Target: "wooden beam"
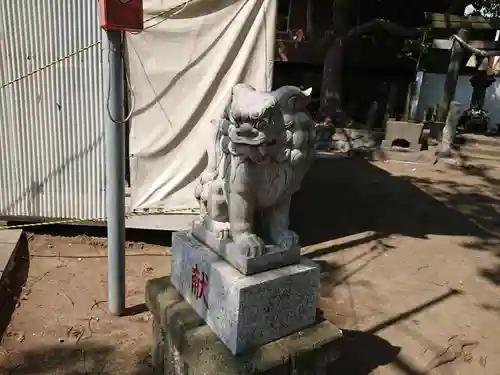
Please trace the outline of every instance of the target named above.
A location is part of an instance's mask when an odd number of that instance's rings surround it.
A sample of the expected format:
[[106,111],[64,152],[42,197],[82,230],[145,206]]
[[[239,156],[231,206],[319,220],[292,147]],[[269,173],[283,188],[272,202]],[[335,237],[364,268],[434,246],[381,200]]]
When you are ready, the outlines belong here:
[[498,56],[500,56],[500,51],[487,51],[475,48],[468,44],[466,39],[459,35],[453,35],[454,39],[458,41],[458,45],[459,44],[464,48],[468,50],[473,54],[485,57]]
[[[500,42],[490,41],[484,41],[474,40],[467,42],[471,47],[484,50],[500,50]],[[453,42],[452,39],[434,39],[433,42],[432,48],[435,48],[443,50],[451,50]]]
[[393,35],[404,37],[417,37],[423,34],[424,32],[423,28],[412,27],[408,27],[402,26],[396,23],[383,19],[375,19],[360,25],[356,26],[349,30],[347,34],[343,39],[349,39],[361,36],[361,35],[366,33],[370,33],[377,30],[384,30]]
[[476,16],[462,17],[454,15],[437,13],[426,13],[426,19],[430,21],[433,28],[438,28],[459,29],[463,28],[468,29],[478,29],[489,30],[500,29],[500,19],[495,18],[489,19],[485,19],[484,17]]

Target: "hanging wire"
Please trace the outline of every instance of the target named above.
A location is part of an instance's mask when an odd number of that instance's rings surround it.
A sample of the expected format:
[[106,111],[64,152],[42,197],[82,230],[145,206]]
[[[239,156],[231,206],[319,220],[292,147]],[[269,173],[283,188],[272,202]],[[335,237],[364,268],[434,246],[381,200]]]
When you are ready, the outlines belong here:
[[[188,4],[192,2],[194,0],[186,0],[181,4],[173,6],[145,20],[144,23],[154,20],[168,13],[173,11],[173,13],[166,16],[169,18],[174,17],[185,10]],[[144,31],[154,27],[163,22],[166,18],[165,19],[154,24],[149,26],[145,26],[143,30],[139,32],[131,32],[132,35],[137,35]]]
[[423,35],[421,45],[419,57],[418,56],[416,67],[416,72],[418,72],[419,71],[421,59],[423,55],[423,48],[425,48],[425,44],[427,36],[428,30],[426,30]]
[[[123,124],[128,122],[132,116],[135,110],[136,102],[136,97],[131,85],[127,64],[126,64],[123,51],[124,51],[124,35],[123,33],[120,42],[120,52],[122,63],[124,67],[126,81],[128,90],[131,96],[131,105],[129,113],[125,117],[124,119],[120,121],[114,118],[110,110],[111,82],[111,75],[109,75],[107,102],[106,108],[108,113],[109,118],[116,124]],[[176,10],[173,13],[168,15],[169,17],[173,17],[185,10],[188,4],[194,0],[185,0],[181,5],[174,6],[159,13],[158,14],[147,19],[145,22],[148,22],[160,17],[165,14],[174,10]],[[158,24],[158,23],[144,28],[144,30],[150,29]],[[111,48],[108,51],[108,62],[111,55]],[[131,34],[135,35],[140,34],[140,32],[132,32]]]
[[[106,108],[108,113],[109,118],[116,124],[123,124],[129,121],[133,114],[135,110],[136,100],[135,94],[131,86],[127,65],[125,61],[123,50],[124,50],[124,33],[122,33],[120,41],[120,55],[122,63],[124,67],[125,77],[127,84],[128,89],[131,95],[131,104],[130,111],[124,119],[120,121],[115,119],[111,113],[110,108],[111,84],[111,74],[108,75],[108,92],[106,104]],[[111,47],[108,51],[108,61],[110,60],[111,52]]]

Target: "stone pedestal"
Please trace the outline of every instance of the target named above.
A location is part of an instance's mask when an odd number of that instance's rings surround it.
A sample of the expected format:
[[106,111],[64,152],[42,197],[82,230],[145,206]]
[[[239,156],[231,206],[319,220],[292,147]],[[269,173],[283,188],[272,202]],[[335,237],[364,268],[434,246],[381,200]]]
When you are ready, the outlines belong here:
[[146,289],[146,304],[154,316],[153,331],[153,363],[159,374],[178,375],[318,375],[327,374],[328,365],[338,358],[341,344],[341,331],[328,321],[319,318],[310,326],[238,356],[234,356],[212,330],[181,296],[171,284],[168,277],[148,281]]
[[241,273],[218,255],[187,232],[178,232],[173,235],[172,246],[172,271],[171,282],[183,297],[229,349],[234,354],[239,354],[272,341],[309,326],[315,322],[317,303],[317,297],[319,293],[319,268],[309,259],[301,259],[299,263],[282,267],[248,276]]

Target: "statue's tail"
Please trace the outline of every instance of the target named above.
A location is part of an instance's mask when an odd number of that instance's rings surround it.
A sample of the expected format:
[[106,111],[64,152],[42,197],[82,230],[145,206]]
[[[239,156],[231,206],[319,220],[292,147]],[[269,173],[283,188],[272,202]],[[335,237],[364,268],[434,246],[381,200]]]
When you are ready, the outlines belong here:
[[287,112],[294,112],[304,110],[310,102],[312,91],[312,87],[306,90],[302,90],[297,87],[293,86],[283,86],[273,92],[276,97],[277,98],[282,109]]
[[221,163],[224,161],[224,153],[222,149],[222,140],[227,134],[229,124],[226,116],[227,108],[222,119],[214,120],[211,121],[211,126],[210,141],[207,143],[208,147],[207,149],[208,161],[206,169],[202,173],[195,189],[195,198],[201,202],[205,201],[210,182],[216,180],[219,176]]

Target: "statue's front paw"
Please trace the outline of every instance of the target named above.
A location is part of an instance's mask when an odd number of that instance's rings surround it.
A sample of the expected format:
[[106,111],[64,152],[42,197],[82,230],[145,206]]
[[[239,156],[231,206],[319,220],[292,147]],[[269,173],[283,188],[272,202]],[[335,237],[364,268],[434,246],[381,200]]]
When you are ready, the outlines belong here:
[[228,239],[229,239],[230,235],[230,226],[229,222],[218,222],[214,221],[214,223],[213,230],[216,235],[217,238],[221,240]]
[[294,232],[290,230],[276,230],[271,232],[271,237],[274,243],[278,246],[284,249],[290,249],[295,246],[298,245],[299,241],[298,235]]
[[264,242],[257,236],[253,234],[247,234],[243,235],[236,240],[235,243],[244,256],[251,258],[260,256],[266,253],[266,248]]

